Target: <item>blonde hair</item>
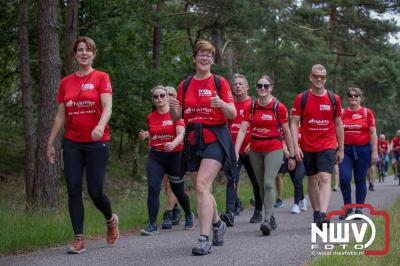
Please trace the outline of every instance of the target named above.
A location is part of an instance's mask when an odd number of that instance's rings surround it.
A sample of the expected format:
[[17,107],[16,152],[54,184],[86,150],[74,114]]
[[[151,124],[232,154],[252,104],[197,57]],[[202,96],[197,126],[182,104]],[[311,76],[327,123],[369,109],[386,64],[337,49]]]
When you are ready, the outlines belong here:
[[203,40],[198,40],[195,45],[193,52],[195,58],[199,51],[202,51],[211,52],[214,57],[215,53],[215,50],[216,52],[215,46],[210,42]]
[[151,93],[153,94],[156,90],[159,90],[157,89],[163,90],[167,93],[168,93],[166,87],[165,87],[161,85],[157,85],[151,89]]
[[76,53],[77,51],[78,44],[82,42],[86,44],[87,49],[93,52],[93,54],[96,54],[96,50],[97,51],[95,42],[89,37],[85,36],[80,36],[82,37],[77,38],[74,43],[73,46],[73,52]]
[[168,94],[169,93],[174,93],[172,94],[177,95],[176,89],[174,87],[170,86],[166,86],[165,88]]

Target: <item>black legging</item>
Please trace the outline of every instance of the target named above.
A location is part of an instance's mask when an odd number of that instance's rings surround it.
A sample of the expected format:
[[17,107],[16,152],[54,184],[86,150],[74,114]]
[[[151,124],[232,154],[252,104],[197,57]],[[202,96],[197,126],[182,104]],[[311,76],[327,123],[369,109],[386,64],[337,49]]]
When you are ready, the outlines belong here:
[[104,217],[108,220],[112,218],[112,212],[109,200],[103,191],[103,186],[109,154],[109,142],[101,142],[79,143],[64,138],[63,143],[64,173],[68,191],[68,204],[70,216],[73,228],[75,234],[83,234],[84,210],[82,199],[82,183],[83,171],[86,170],[88,192],[95,206],[103,213]]
[[186,216],[191,215],[189,198],[187,194],[184,190],[184,180],[180,170],[181,152],[165,152],[157,151],[152,149],[149,154],[147,165],[148,194],[147,203],[148,205],[149,221],[152,225],[156,223],[159,209],[159,196],[161,189],[162,180],[165,174],[167,174],[170,182],[171,188],[177,199],[184,211]]
[[294,203],[299,205],[299,201],[304,199],[303,185],[303,181],[305,174],[305,170],[303,162],[300,161],[296,162],[296,167],[294,170],[290,171],[289,170],[289,174],[294,186]]

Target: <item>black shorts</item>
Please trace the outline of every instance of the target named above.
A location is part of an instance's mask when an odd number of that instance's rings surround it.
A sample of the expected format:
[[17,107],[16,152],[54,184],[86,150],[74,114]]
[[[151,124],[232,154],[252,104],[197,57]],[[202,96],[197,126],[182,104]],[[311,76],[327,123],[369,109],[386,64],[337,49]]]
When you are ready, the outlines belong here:
[[285,158],[283,161],[283,162],[278,172],[278,173],[285,174],[289,172],[288,167],[288,159]]
[[225,152],[222,146],[219,141],[213,141],[215,142],[208,143],[204,145],[204,147],[203,156],[197,156],[196,154],[197,146],[195,145],[191,146],[190,149],[191,156],[191,160],[187,162],[187,171],[190,172],[196,172],[199,170],[200,166],[201,160],[206,159],[212,159],[220,162],[222,166],[224,163],[225,156]]
[[309,152],[303,151],[304,156],[303,160],[306,174],[306,176],[312,176],[317,174],[321,172],[332,174],[334,166],[336,162],[336,149],[326,149],[328,150],[323,150],[319,152]]

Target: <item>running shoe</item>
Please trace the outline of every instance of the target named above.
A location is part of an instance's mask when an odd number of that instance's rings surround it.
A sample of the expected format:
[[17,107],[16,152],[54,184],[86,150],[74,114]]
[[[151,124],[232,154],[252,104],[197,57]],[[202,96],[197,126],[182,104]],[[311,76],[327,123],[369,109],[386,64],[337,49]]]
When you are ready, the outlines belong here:
[[211,245],[210,241],[205,238],[207,237],[201,236],[198,238],[198,242],[195,247],[192,248],[192,255],[206,255],[212,252],[211,249]]
[[250,223],[259,223],[261,222],[263,217],[262,218],[262,214],[261,211],[260,211],[256,209],[254,209],[253,215],[250,220]]
[[79,235],[75,236],[74,240],[68,251],[68,254],[80,254],[86,251],[84,244],[83,236],[82,235]]
[[346,213],[344,215],[340,215],[339,218],[341,220],[345,220],[349,215],[353,213],[353,209],[351,208],[347,209],[346,208]]
[[329,228],[329,220],[327,220],[326,213],[322,212],[320,212],[319,215],[319,219],[317,223],[317,227],[322,230],[324,222],[325,223],[326,223]]
[[234,226],[234,217],[233,213],[227,212],[223,213],[222,213],[220,217],[222,221],[224,221],[228,227],[230,227]]
[[118,241],[119,235],[119,230],[118,226],[119,220],[117,215],[115,214],[113,214],[110,222],[106,221],[107,229],[106,240],[108,244],[114,244]]
[[172,216],[171,221],[172,219],[172,225],[178,225],[180,221],[181,216],[180,211],[181,210],[177,207],[176,203],[172,211]]
[[278,227],[274,216],[271,216],[270,219],[270,225],[272,229],[273,230],[274,230]]
[[294,214],[300,214],[301,212],[300,208],[298,204],[293,204],[291,212]]
[[[357,214],[363,214],[362,211],[362,209],[360,208],[356,208],[354,213]],[[353,218],[356,220],[361,220],[361,218]]]
[[274,203],[274,208],[280,208],[284,207],[284,204],[282,200],[278,198],[276,201],[275,205]]
[[235,215],[239,215],[241,211],[245,210],[244,209],[244,208],[240,200],[238,198],[235,211]]
[[306,198],[303,198],[301,201],[300,199],[299,206],[302,211],[307,211],[307,206],[308,204]]
[[313,214],[313,223],[317,223],[319,219],[319,211],[314,211]]
[[260,226],[260,231],[261,231],[263,235],[270,235],[270,232],[274,229],[271,226],[270,221],[269,221],[266,219],[265,219]]
[[145,228],[141,230],[141,235],[150,236],[158,235],[159,233],[159,231],[156,224],[148,224]]
[[374,190],[374,185],[371,183],[369,183],[369,189],[370,191],[374,191],[375,189]]
[[186,230],[190,230],[195,228],[194,219],[194,215],[192,212],[190,215],[185,217],[185,224],[184,229]]
[[225,222],[221,220],[221,225],[218,227],[213,227],[212,229],[213,233],[213,237],[212,244],[215,246],[222,246],[224,243],[224,235],[226,231],[226,226]]
[[170,211],[165,211],[163,215],[163,218],[162,229],[172,229],[172,212]]

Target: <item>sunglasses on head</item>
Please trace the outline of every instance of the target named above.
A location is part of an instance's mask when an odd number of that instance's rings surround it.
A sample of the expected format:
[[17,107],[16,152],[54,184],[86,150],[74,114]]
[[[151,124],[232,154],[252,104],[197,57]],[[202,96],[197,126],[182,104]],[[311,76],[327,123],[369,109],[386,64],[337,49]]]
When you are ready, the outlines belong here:
[[271,86],[271,84],[265,84],[257,83],[256,86],[258,89],[265,88],[265,89],[269,89]]
[[350,98],[357,98],[361,96],[359,94],[349,93],[347,96]]
[[317,80],[326,80],[327,76],[326,75],[322,75],[312,74],[312,77]]
[[166,94],[154,94],[153,97],[154,99],[158,99],[158,98],[162,99],[165,98]]

